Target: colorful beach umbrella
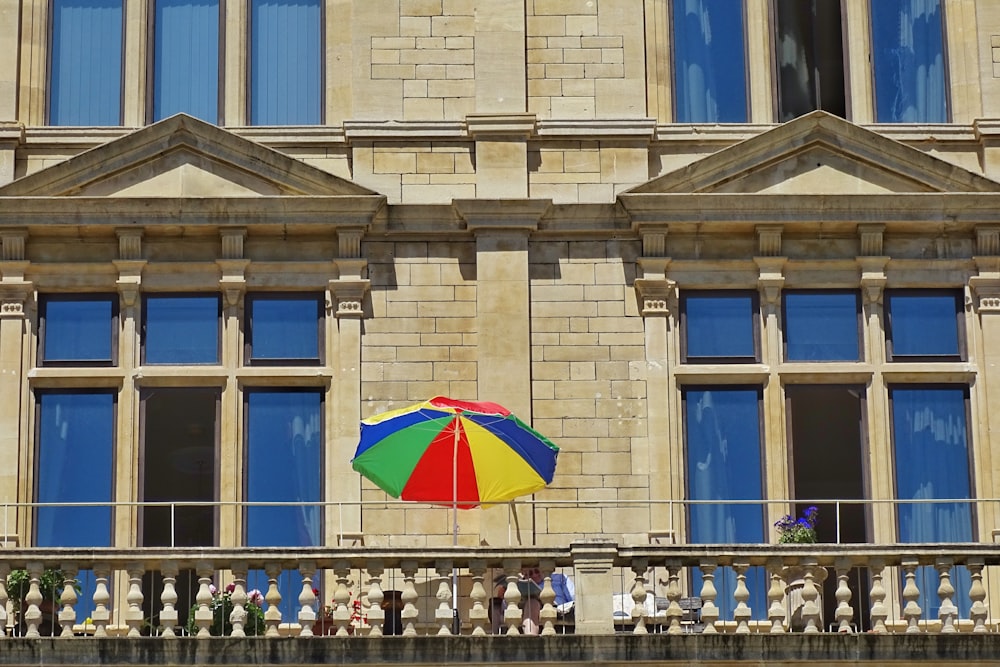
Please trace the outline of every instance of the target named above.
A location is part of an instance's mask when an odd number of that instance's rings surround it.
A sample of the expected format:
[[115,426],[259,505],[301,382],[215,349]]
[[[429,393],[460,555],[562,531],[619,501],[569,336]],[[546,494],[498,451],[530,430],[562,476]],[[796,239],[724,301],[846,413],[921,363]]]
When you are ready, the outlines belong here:
[[551,482],[555,471],[558,447],[503,407],[495,403],[461,401],[438,396],[422,403],[379,414],[362,421],[360,441],[351,466],[393,497],[468,509],[483,504],[501,503],[537,491]]

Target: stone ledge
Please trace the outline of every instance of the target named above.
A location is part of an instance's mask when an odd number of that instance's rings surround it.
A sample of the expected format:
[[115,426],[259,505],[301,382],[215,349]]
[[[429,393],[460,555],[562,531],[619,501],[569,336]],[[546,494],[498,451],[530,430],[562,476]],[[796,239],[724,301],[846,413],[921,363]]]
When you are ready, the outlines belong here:
[[654,634],[643,636],[621,635],[597,637],[573,635],[546,637],[388,637],[377,639],[351,637],[210,639],[108,638],[37,639],[1,638],[0,665],[176,665],[209,664],[236,666],[268,664],[289,665],[361,664],[370,665],[472,665],[495,664],[534,666],[540,664],[585,665],[682,665],[711,662],[795,665],[861,665],[893,663],[953,666],[992,663],[1000,652],[1000,635],[875,635],[871,634],[769,635],[677,635]]

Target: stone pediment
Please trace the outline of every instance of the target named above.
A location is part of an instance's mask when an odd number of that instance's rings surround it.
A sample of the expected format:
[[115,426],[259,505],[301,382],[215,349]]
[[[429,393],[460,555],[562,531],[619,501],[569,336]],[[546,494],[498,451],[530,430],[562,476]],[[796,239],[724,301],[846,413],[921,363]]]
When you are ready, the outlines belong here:
[[999,183],[823,111],[816,111],[788,122],[629,190],[629,194],[688,193],[837,194],[1000,192]]
[[0,187],[0,196],[173,197],[324,196],[365,196],[378,194],[368,189],[297,160],[277,151],[185,114],[178,114]]

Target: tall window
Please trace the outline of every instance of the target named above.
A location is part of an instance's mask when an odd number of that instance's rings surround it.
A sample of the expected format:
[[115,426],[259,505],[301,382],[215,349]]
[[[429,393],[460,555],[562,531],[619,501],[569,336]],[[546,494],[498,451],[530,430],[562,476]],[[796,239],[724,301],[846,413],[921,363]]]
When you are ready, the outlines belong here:
[[152,120],[156,121],[183,112],[211,123],[218,123],[220,118],[219,99],[220,10],[219,0],[155,0],[152,100]]
[[[764,543],[764,509],[761,503],[731,503],[732,500],[759,501],[763,499],[763,474],[761,452],[760,388],[755,387],[689,388],[684,393],[688,496],[693,502],[689,508],[690,542],[703,544]],[[736,584],[734,573],[727,568],[716,572],[716,585],[720,593],[718,598],[723,618],[729,618],[732,612],[732,597]],[[763,617],[766,606],[762,572],[757,567],[747,578],[753,580],[750,607]],[[700,573],[695,573],[693,587],[696,594],[701,589]]]
[[[898,386],[890,388],[897,497],[905,502],[898,507],[899,537],[900,542],[970,542],[974,539],[972,503],[963,501],[972,497],[969,460],[970,455],[967,428],[967,405],[968,390],[965,386]],[[932,567],[920,568],[917,582],[921,592],[920,607],[929,618],[936,618],[940,602],[937,596],[937,574]],[[964,615],[968,613],[968,594],[969,580],[967,570],[961,568],[952,573],[957,593],[953,598]],[[949,502],[926,502],[938,499]]]
[[947,122],[948,118],[942,11],[940,0],[874,0],[870,2],[876,117],[877,122],[893,123]]
[[320,0],[251,0],[250,17],[250,122],[254,125],[276,125],[317,124],[321,123],[322,63],[321,36],[322,16]]
[[748,119],[743,8],[742,0],[673,0],[672,35],[674,47],[674,82],[677,122],[744,122]]
[[785,358],[789,361],[857,361],[861,360],[860,345],[860,335],[861,327],[859,294],[854,291],[786,291],[783,296],[784,335],[785,339]]
[[843,117],[846,111],[840,0],[775,0],[776,29],[775,42],[775,59],[778,70],[778,90],[779,120],[783,122],[817,109],[822,109]]
[[52,43],[49,88],[49,123],[53,125],[90,126],[112,126],[121,124],[122,88],[122,58],[123,0],[52,0]]

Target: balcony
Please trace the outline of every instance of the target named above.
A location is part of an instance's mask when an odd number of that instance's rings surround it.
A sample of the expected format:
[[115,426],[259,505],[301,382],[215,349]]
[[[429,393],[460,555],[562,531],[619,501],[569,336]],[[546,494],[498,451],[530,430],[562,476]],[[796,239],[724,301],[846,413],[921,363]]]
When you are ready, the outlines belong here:
[[[605,541],[580,541],[563,548],[425,548],[343,547],[318,549],[284,548],[0,549],[0,583],[13,569],[26,569],[28,582],[24,599],[0,586],[0,664],[205,664],[310,664],[316,662],[478,664],[498,661],[613,664],[702,660],[868,661],[873,660],[944,663],[994,659],[1000,652],[997,618],[986,599],[1000,579],[988,577],[1000,563],[1000,548],[979,544],[627,546]],[[247,575],[264,570],[268,584],[261,601],[263,636],[247,637]],[[228,638],[211,637],[213,586],[231,591]],[[551,573],[571,573],[576,585],[575,609],[568,615],[555,608]],[[545,578],[536,602],[523,598],[516,582],[525,567],[538,567]],[[60,569],[65,578],[58,607],[47,610],[42,583],[46,569]],[[191,572],[192,632],[184,627],[182,574]],[[536,603],[540,636],[522,634],[523,607]],[[72,580],[82,571],[93,572],[94,589],[76,592]],[[919,572],[926,565],[934,575],[933,590],[921,590]],[[508,583],[501,603],[490,598],[494,578]],[[970,584],[962,595],[953,583],[959,569],[967,570]],[[297,571],[297,582],[282,587],[280,572]],[[919,604],[931,602],[938,609],[932,618]],[[398,590],[398,605],[382,604],[395,599],[389,590]],[[85,604],[90,611],[86,619],[76,611]],[[824,601],[824,584],[834,597]],[[491,621],[491,608],[503,616]]]

